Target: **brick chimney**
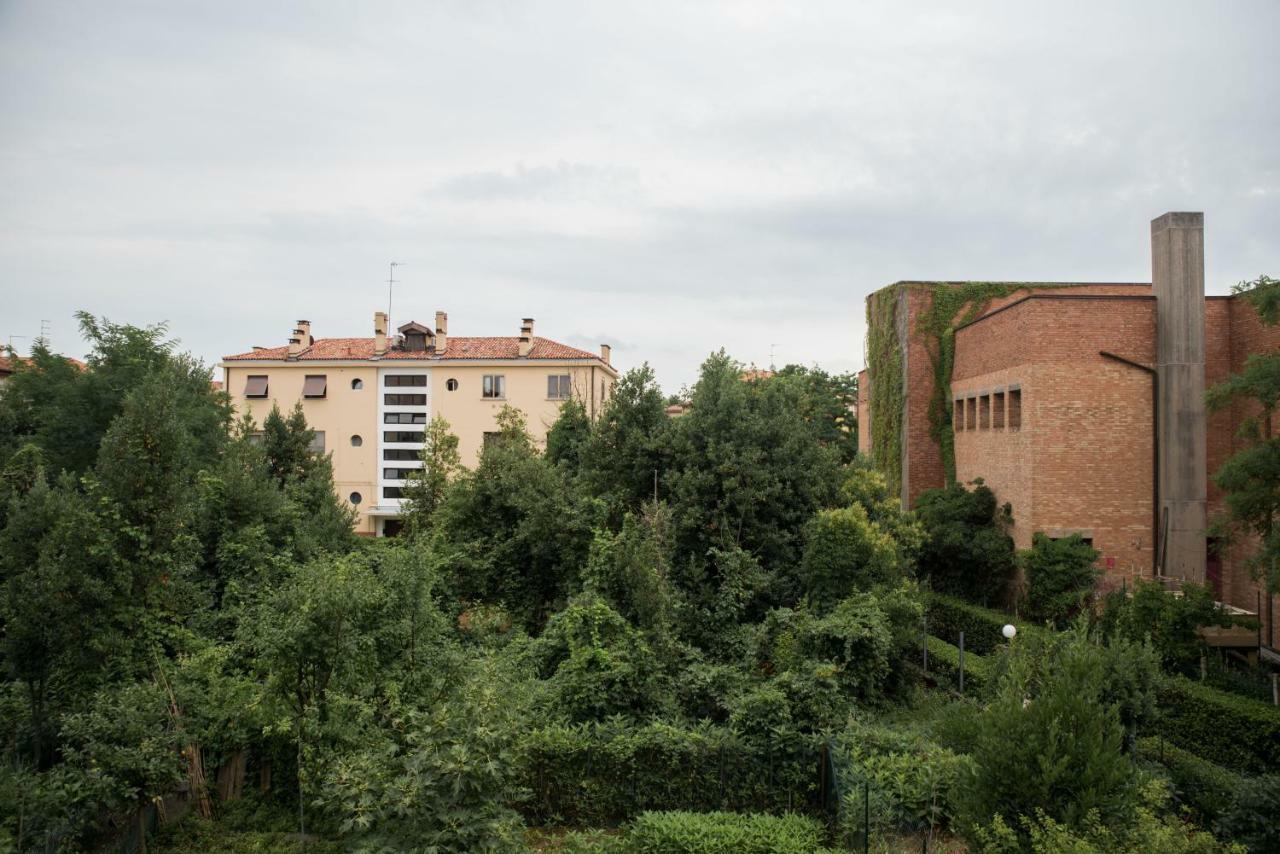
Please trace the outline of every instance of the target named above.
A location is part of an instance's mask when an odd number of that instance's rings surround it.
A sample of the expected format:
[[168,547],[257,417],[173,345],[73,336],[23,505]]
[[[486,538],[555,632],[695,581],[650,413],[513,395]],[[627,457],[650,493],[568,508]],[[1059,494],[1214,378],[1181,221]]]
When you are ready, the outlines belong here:
[[611,346],[607,344],[600,344],[600,359],[607,365],[611,364]]
[[387,348],[387,331],[388,317],[386,312],[379,311],[374,314],[374,335],[375,339],[374,348],[374,357],[380,357],[386,354]]
[[442,311],[435,312],[435,350],[437,354],[443,354],[447,348],[447,313]]
[[1163,556],[1162,574],[1202,584],[1206,573],[1206,508],[1207,488],[1205,386],[1205,323],[1203,214],[1198,212],[1169,212],[1151,222],[1153,292],[1156,298],[1158,399],[1157,404],[1159,461],[1160,525],[1156,547]]
[[534,318],[524,318],[522,322],[519,343],[519,356],[523,358],[528,357],[531,352],[533,345],[533,336]]

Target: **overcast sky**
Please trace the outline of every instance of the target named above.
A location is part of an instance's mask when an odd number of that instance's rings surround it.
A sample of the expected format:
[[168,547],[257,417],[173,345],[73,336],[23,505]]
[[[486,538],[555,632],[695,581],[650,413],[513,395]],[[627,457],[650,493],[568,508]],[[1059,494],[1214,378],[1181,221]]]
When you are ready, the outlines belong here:
[[448,311],[453,335],[517,335],[520,317],[536,317],[536,333],[591,349],[608,341],[620,368],[650,361],[668,391],[692,380],[704,355],[722,346],[745,363],[795,362],[844,371],[862,367],[864,295],[899,278],[1149,281],[1149,220],[1168,209],[1206,212],[1207,284],[1213,292],[1262,273],[1280,274],[1280,2],[865,3],[527,2],[25,2],[0,1],[0,334],[24,352],[47,319],[56,350],[83,355],[72,312],[81,309],[135,324],[168,321],[172,335],[203,359],[285,342],[296,318],[311,319],[316,336],[371,336],[373,312],[387,305],[387,262],[400,261],[392,324]]

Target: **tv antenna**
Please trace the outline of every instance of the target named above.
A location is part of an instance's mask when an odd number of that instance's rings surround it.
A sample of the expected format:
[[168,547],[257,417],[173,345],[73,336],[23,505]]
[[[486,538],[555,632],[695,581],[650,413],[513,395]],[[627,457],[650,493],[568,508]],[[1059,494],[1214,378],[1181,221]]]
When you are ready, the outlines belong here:
[[50,335],[51,325],[51,321],[47,319],[41,319],[41,331],[40,338],[44,343],[46,347],[51,347]]
[[770,366],[769,368],[771,372],[776,372],[776,366],[775,362],[774,349],[775,346],[772,342],[770,345]]
[[388,333],[390,332],[391,320],[392,296],[394,281],[394,277],[395,267],[406,265],[402,262],[391,261],[389,265],[388,292],[388,304],[387,319]]

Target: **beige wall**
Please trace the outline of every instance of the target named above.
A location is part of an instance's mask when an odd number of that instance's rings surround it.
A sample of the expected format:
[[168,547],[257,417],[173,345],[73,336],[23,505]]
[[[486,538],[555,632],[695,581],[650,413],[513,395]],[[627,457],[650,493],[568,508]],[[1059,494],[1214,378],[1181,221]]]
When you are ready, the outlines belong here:
[[[569,373],[574,396],[582,400],[592,418],[599,413],[616,380],[603,366],[553,362],[476,364],[434,361],[390,360],[357,365],[309,362],[273,362],[263,365],[223,364],[225,387],[238,414],[248,412],[260,427],[274,403],[286,414],[301,400],[310,428],[325,432],[325,450],[332,455],[336,490],[344,501],[355,491],[361,494],[356,532],[372,535],[377,529],[376,520],[368,515],[369,508],[384,504],[378,483],[380,430],[389,429],[379,423],[378,400],[384,391],[379,382],[379,370],[426,370],[430,372],[429,400],[431,416],[442,415],[459,438],[459,449],[463,465],[476,465],[486,432],[496,431],[496,415],[504,403],[524,411],[530,433],[541,447],[564,401],[547,399],[548,375]],[[503,401],[482,398],[482,379],[485,374],[503,374],[507,393]],[[327,398],[301,398],[305,376],[320,374],[327,376]],[[250,399],[243,397],[249,375],[268,376],[268,398]],[[446,390],[450,378],[459,381],[456,391]],[[364,384],[361,390],[352,390],[351,382],[358,379]],[[353,448],[351,438],[360,435],[363,445]]]

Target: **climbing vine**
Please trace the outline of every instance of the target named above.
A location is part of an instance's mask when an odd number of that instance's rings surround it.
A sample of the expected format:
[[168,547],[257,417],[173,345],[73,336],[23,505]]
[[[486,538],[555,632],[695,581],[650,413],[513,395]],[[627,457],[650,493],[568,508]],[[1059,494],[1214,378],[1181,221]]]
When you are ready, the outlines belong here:
[[901,489],[903,416],[905,400],[905,386],[903,374],[903,346],[898,334],[897,312],[898,296],[903,286],[894,285],[872,294],[867,304],[868,351],[867,366],[871,377],[870,396],[872,449],[876,466],[885,474],[891,494],[897,495]]
[[[931,304],[917,319],[916,330],[929,356],[934,375],[933,393],[928,406],[929,433],[940,449],[947,484],[955,481],[954,433],[952,429],[951,380],[954,366],[956,329],[976,319],[984,313],[992,301],[1021,291],[1050,287],[1055,285],[1013,282],[966,282],[929,285]],[[897,319],[898,294],[907,285],[897,284],[874,293],[868,303],[868,368],[872,377],[871,392],[873,449],[877,467],[884,471],[894,492],[901,488],[902,423],[905,392],[903,374],[903,342],[899,339]]]

